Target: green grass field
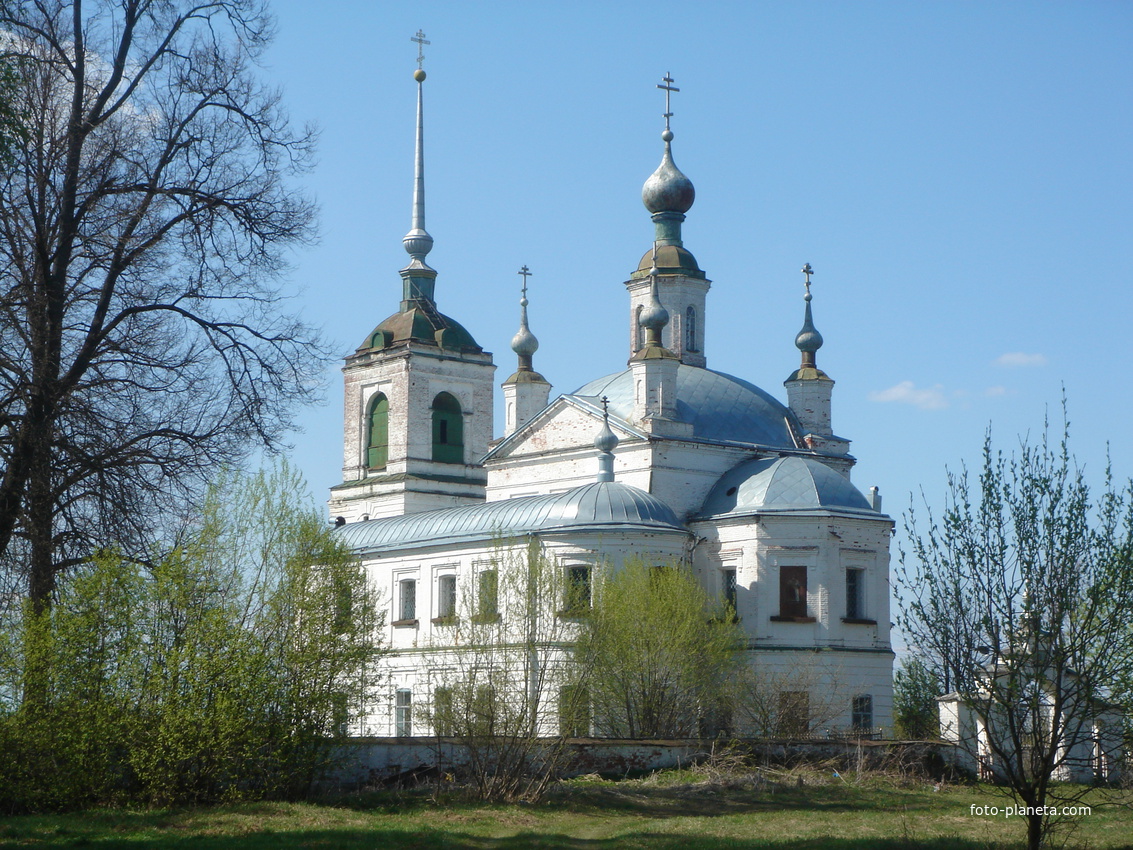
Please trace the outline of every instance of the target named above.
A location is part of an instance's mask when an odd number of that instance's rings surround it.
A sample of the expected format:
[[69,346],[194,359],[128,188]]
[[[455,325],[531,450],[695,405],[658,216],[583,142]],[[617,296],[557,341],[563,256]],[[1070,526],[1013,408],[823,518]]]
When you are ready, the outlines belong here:
[[[544,803],[528,806],[494,806],[433,799],[421,792],[385,792],[348,797],[327,805],[259,803],[187,810],[135,811],[107,810],[62,815],[16,817],[0,822],[0,847],[186,848],[248,850],[275,848],[540,848],[603,850],[618,848],[781,848],[785,850],[898,850],[905,847],[939,850],[1001,850],[1022,846],[1023,819],[972,815],[970,806],[1006,806],[1010,801],[992,788],[951,784],[935,792],[929,783],[900,783],[884,779],[842,780],[810,773],[800,788],[797,776],[755,787],[738,782],[714,783],[689,772],[671,772],[643,779],[622,781],[576,780],[559,787]],[[1057,846],[1111,850],[1133,847],[1133,793],[1091,792],[1085,801],[1094,811],[1067,825]]]

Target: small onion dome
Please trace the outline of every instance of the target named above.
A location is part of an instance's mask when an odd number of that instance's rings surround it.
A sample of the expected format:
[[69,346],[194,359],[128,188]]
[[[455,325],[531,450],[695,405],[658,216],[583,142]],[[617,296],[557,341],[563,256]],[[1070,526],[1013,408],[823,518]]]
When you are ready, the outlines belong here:
[[611,452],[615,449],[619,442],[617,435],[611,430],[608,423],[608,419],[604,419],[602,427],[594,441],[594,446],[599,452],[607,453]]
[[539,343],[536,337],[529,329],[526,315],[527,299],[523,298],[520,303],[523,310],[521,325],[517,333],[511,341],[511,349],[520,357],[531,357],[539,349]]
[[668,323],[670,319],[669,312],[664,307],[657,296],[656,285],[656,277],[658,273],[657,268],[651,268],[649,275],[652,281],[649,298],[643,306],[639,319],[640,326],[648,330],[654,330],[659,333]]
[[823,344],[823,337],[814,326],[810,304],[812,297],[808,291],[804,297],[806,303],[804,324],[795,340],[796,347],[802,352],[815,353]]
[[692,182],[676,167],[672,158],[671,147],[672,132],[666,129],[662,135],[665,145],[662,162],[657,169],[646,181],[642,190],[642,200],[649,213],[671,212],[686,213],[695,201],[695,192]]

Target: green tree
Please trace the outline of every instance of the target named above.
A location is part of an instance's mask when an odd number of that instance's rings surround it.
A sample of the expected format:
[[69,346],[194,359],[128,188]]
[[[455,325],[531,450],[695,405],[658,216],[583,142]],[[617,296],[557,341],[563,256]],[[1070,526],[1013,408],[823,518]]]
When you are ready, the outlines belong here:
[[725,684],[737,667],[744,636],[732,613],[711,600],[685,565],[652,566],[640,561],[629,561],[620,569],[602,573],[595,583],[594,607],[580,634],[576,650],[577,663],[589,671],[589,687],[594,729],[606,737],[691,737],[718,723],[719,716],[726,708]]
[[896,736],[904,739],[921,740],[936,739],[939,734],[938,711],[936,697],[941,695],[939,678],[930,666],[923,660],[914,656],[907,656],[902,662],[894,677],[894,720]]
[[925,519],[912,510],[906,519],[912,552],[902,553],[899,574],[906,600],[900,622],[913,645],[925,656],[939,659],[950,690],[958,693],[964,707],[978,715],[986,731],[982,741],[962,729],[956,731],[972,759],[988,766],[1019,802],[1027,807],[1028,847],[1039,848],[1057,823],[1043,807],[1067,804],[1082,792],[1057,780],[1091,737],[1091,728],[1110,687],[1133,675],[1133,536],[1133,485],[1117,486],[1107,470],[1102,488],[1094,493],[1070,454],[1067,426],[1058,445],[1051,445],[1046,434],[1037,446],[1024,442],[1012,458],[994,450],[988,435],[978,480],[971,481],[966,469],[948,476],[948,497],[939,521],[927,507]]
[[[12,810],[130,801],[161,805],[249,797],[297,797],[307,792],[313,780],[336,760],[336,748],[353,717],[371,697],[379,609],[359,563],[338,544],[308,498],[301,477],[283,465],[270,474],[227,475],[214,486],[177,548],[150,568],[107,551],[76,570],[58,587],[58,603],[42,613],[27,605],[4,621],[0,650],[0,807]],[[28,703],[21,694],[27,664],[40,664],[47,687],[44,702]]]

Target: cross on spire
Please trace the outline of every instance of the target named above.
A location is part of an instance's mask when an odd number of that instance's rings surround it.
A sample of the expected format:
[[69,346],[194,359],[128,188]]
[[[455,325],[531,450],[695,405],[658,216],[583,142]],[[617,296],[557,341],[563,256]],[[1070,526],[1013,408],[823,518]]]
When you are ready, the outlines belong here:
[[811,280],[810,280],[813,270],[810,264],[806,263],[801,271],[806,277],[805,282],[806,292],[809,297],[810,292]]
[[526,298],[527,286],[527,279],[532,273],[525,264],[517,273],[523,276],[522,294],[524,298]]
[[608,421],[608,413],[609,401],[608,397],[604,395],[601,399],[603,410],[604,420]]
[[680,89],[673,86],[674,80],[668,71],[663,79],[663,84],[658,84],[657,88],[665,90],[666,94],[666,111],[664,114],[666,130],[669,130],[669,120],[673,114],[671,111],[670,100],[671,93],[680,91]]
[[419,29],[415,35],[411,37],[411,41],[418,43],[418,55],[417,60],[419,69],[421,69],[423,61],[423,46],[431,44],[431,42],[426,39],[423,30]]

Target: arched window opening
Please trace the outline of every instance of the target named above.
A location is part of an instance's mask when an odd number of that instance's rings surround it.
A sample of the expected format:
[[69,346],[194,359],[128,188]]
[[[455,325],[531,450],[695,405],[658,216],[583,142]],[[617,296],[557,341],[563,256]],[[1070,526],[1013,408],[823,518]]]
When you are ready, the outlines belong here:
[[686,310],[685,333],[685,350],[691,352],[697,352],[696,335],[696,312],[694,307],[690,306]]
[[388,439],[389,401],[385,395],[378,393],[371,402],[367,426],[367,441],[366,464],[369,469],[383,469],[387,466],[388,454]]
[[442,392],[435,397],[432,407],[433,415],[433,451],[432,456],[434,461],[449,463],[464,463],[463,420],[461,408],[457,398],[446,392]]
[[634,352],[638,351],[644,346],[645,338],[645,330],[641,324],[641,316],[644,306],[639,304],[635,309],[633,318],[634,324],[633,330],[634,346]]

